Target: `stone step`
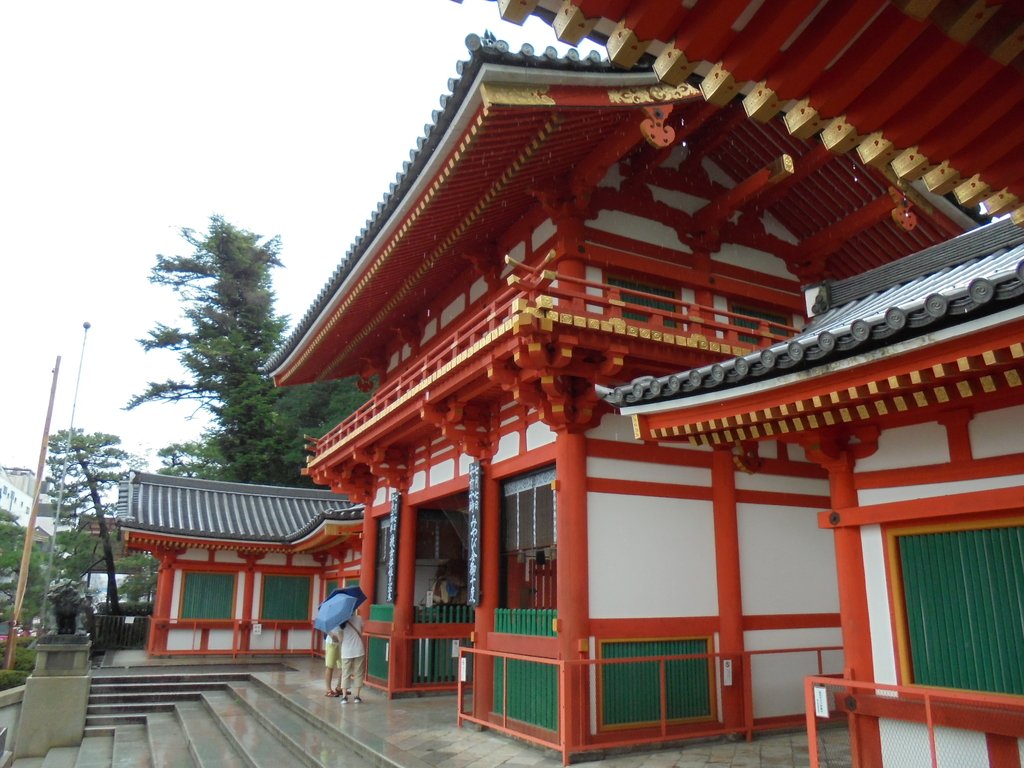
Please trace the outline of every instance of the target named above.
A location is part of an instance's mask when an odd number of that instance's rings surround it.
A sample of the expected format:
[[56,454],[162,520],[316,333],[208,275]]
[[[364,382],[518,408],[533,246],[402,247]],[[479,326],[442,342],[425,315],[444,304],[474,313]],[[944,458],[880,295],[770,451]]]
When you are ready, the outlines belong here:
[[92,686],[103,685],[124,686],[190,683],[241,682],[249,679],[251,675],[247,672],[212,672],[210,673],[164,673],[121,675],[94,675],[92,679]]
[[[232,685],[230,689],[237,702],[245,708],[248,717],[259,722],[285,744],[311,768],[355,768],[359,766],[399,766],[385,755],[372,751],[314,713],[282,695],[261,681],[254,680],[249,683]],[[364,706],[352,704],[343,705],[336,699],[330,699],[328,705],[340,711],[342,706],[355,708]]]
[[107,768],[112,765],[112,760],[114,740],[113,731],[109,735],[93,736],[87,734],[79,748],[74,768]]
[[42,768],[74,768],[79,751],[79,747],[54,747],[48,751],[41,764]]
[[252,764],[245,759],[242,754],[225,734],[218,723],[207,709],[203,701],[189,701],[175,705],[174,710],[189,749],[196,765],[200,768],[252,768]]
[[155,713],[147,716],[147,730],[152,760],[152,768],[196,768],[197,763],[190,754],[186,736],[176,714],[172,713]]
[[120,694],[158,694],[172,692],[183,692],[190,691],[199,692],[213,688],[221,687],[230,682],[237,682],[230,680],[203,680],[201,681],[173,681],[122,683],[92,682],[90,689],[90,696]]
[[152,768],[152,762],[149,743],[147,736],[147,724],[139,725],[121,725],[117,727],[113,740],[113,748],[111,766],[131,766],[131,768]]
[[[202,691],[183,690],[185,691],[141,692],[100,693],[102,694],[91,693],[89,697],[89,706],[116,705],[121,704],[130,706],[153,703],[174,703],[178,701],[196,700]],[[217,688],[223,688],[224,684],[217,684]]]
[[211,691],[203,694],[203,703],[211,714],[216,718],[221,728],[250,765],[256,768],[278,768],[285,765],[304,764],[311,767],[317,765],[308,759],[308,755],[289,750],[276,734],[270,730],[260,721],[255,721],[246,707],[240,705],[239,701],[229,691]]
[[[148,703],[140,702],[130,706],[123,704],[101,705],[91,705],[87,707],[86,716],[86,726],[100,725],[141,724],[145,722],[145,715],[151,713],[173,711],[176,702],[160,702]],[[196,701],[196,697],[182,701]]]

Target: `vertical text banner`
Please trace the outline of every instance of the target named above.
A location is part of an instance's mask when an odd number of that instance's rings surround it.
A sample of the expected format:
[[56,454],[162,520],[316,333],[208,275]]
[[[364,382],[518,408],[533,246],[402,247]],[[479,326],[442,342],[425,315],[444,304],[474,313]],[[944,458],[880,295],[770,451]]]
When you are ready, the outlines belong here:
[[468,522],[467,605],[478,606],[480,598],[480,548],[481,515],[482,495],[481,489],[482,479],[482,468],[479,462],[472,462],[469,467],[468,502]]
[[394,604],[396,595],[397,561],[397,552],[399,529],[399,515],[401,504],[401,491],[391,489],[391,502],[389,520],[389,534],[387,544],[387,569],[385,602]]

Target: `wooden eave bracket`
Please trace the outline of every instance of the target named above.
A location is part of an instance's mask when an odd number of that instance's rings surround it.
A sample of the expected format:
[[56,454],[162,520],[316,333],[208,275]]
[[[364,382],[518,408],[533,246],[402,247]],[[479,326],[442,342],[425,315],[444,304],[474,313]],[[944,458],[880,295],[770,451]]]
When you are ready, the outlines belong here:
[[563,0],[562,4],[552,22],[552,26],[556,36],[561,42],[575,46],[592,31],[597,22],[596,18],[588,19],[577,4],[570,0]]
[[521,26],[525,21],[534,11],[538,4],[539,0],[499,0],[498,5],[500,15],[503,20],[511,22]]

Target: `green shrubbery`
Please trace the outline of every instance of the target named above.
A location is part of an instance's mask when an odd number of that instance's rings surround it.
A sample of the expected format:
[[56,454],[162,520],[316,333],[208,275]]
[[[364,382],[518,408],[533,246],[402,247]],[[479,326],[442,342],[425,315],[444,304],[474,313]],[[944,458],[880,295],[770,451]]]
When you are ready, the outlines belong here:
[[[10,670],[0,669],[0,690],[11,688],[24,685],[25,680],[34,668],[36,652],[26,647],[20,643],[15,652],[15,662],[14,669]],[[0,661],[6,658],[6,643],[1,643],[0,648]],[[28,641],[23,639],[22,644]]]
[[16,670],[0,670],[0,691],[24,685],[26,680],[30,673],[29,672],[15,669]]

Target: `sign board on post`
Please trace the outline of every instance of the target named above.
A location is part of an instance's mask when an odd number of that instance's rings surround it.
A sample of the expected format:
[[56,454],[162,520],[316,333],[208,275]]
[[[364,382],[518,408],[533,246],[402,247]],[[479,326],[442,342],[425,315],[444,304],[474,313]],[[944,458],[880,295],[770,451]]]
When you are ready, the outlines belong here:
[[467,605],[475,606],[479,604],[480,596],[480,567],[482,496],[482,468],[480,462],[474,461],[469,465],[468,493],[467,592]]
[[391,493],[391,502],[389,520],[389,534],[387,544],[386,579],[385,602],[394,604],[396,596],[397,556],[397,545],[399,530],[399,515],[401,504],[401,492],[393,489]]

